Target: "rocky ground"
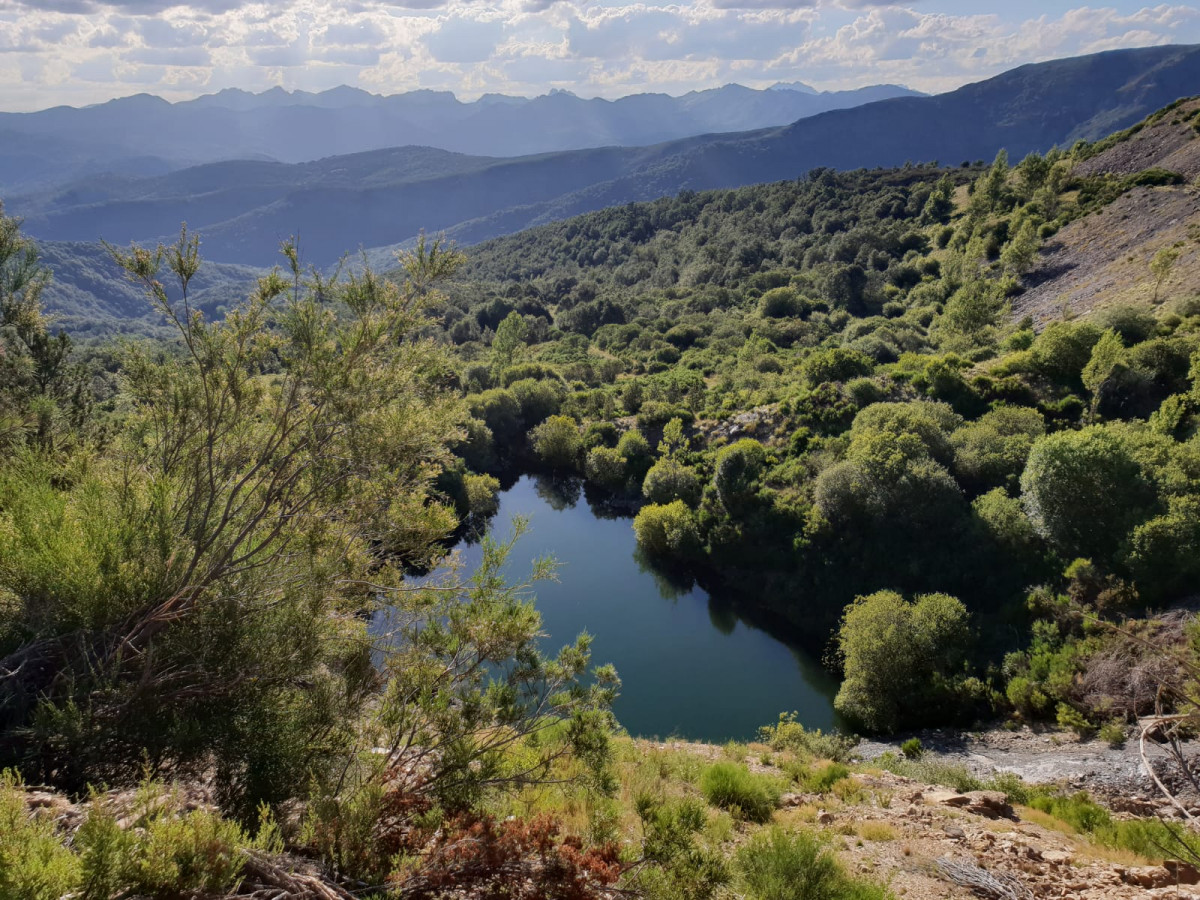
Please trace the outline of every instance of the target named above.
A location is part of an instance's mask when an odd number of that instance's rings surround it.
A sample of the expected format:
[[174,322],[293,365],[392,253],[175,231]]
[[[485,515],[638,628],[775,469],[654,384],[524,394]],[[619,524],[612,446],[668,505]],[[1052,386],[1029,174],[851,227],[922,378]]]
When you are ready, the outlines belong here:
[[[856,790],[833,795],[785,794],[777,820],[817,826],[832,836],[848,869],[888,884],[896,895],[910,900],[981,897],[1008,900],[1039,898],[1127,898],[1200,899],[1200,871],[1181,863],[1151,864],[1135,855],[1096,845],[1053,818],[1032,809],[1009,807],[1003,793],[992,791],[959,792],[872,768],[871,763],[885,753],[899,753],[901,739],[889,742],[865,741],[857,747]],[[1008,771],[1033,784],[1056,784],[1068,790],[1086,790],[1120,817],[1159,815],[1173,819],[1183,815],[1166,803],[1144,771],[1136,739],[1116,748],[1100,740],[1083,741],[1070,732],[998,729],[971,733],[936,730],[903,737],[920,737],[926,761],[966,767],[982,779]],[[672,742],[660,747],[688,751],[714,760],[728,755],[724,747]],[[770,758],[755,747],[745,761],[753,771],[771,773]],[[1153,761],[1163,762],[1164,753],[1153,747],[1147,752]]]
[[1149,265],[1158,251],[1180,244],[1181,256],[1159,290],[1159,300],[1170,302],[1200,294],[1200,192],[1193,186],[1136,187],[1106,207],[1068,225],[1046,243],[1038,267],[1027,277],[1028,288],[1012,301],[1014,317],[1032,316],[1038,328],[1066,313],[1080,317],[1113,303],[1149,304],[1154,298],[1156,286]]

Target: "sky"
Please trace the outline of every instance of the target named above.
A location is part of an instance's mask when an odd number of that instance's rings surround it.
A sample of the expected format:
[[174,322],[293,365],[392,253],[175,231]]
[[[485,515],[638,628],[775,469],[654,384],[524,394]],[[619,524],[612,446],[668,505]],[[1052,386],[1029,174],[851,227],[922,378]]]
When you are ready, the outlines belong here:
[[1176,3],[1147,6],[1135,2],[1083,5],[1025,0],[916,0],[904,4],[873,0],[369,0],[190,0],[0,0],[0,110],[23,111],[63,104],[79,106],[145,91],[176,101],[231,87],[257,92],[277,86],[314,91],[346,84],[384,95],[424,88],[454,91],[462,100],[493,92],[532,96],[556,89],[611,98],[652,90],[676,95],[733,82],[755,87],[798,80],[827,91],[891,82],[939,93],[1025,63],[1119,48],[1171,43],[1200,43],[1200,5]]

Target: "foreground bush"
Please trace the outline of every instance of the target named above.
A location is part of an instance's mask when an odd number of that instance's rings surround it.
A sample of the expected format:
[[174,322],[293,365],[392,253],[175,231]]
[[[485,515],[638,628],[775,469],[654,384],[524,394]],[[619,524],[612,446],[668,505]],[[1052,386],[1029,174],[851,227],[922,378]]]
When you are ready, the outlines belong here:
[[773,782],[765,777],[753,774],[744,766],[729,762],[719,762],[707,768],[701,776],[700,787],[703,795],[710,804],[735,812],[748,820],[761,823],[769,820],[778,802],[778,791]]
[[815,835],[804,831],[789,833],[778,827],[759,832],[737,853],[736,862],[742,884],[751,900],[883,900],[892,896],[885,888],[848,877],[830,851]]
[[958,599],[941,594],[923,595],[911,603],[893,591],[883,591],[857,599],[846,611],[837,637],[845,678],[835,700],[835,707],[863,727],[880,732],[921,723],[921,717],[932,714],[943,719],[959,706],[956,694],[971,637],[967,611]]

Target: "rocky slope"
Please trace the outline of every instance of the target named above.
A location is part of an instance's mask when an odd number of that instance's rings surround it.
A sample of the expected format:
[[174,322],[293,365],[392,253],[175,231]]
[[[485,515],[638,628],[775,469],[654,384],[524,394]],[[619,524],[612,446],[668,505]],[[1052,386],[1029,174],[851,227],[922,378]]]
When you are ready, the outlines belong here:
[[[1016,317],[1030,315],[1039,326],[1064,314],[1086,315],[1103,306],[1119,303],[1145,303],[1174,301],[1200,295],[1200,186],[1200,99],[1190,99],[1151,118],[1147,123],[1102,143],[1100,152],[1076,167],[1080,175],[1132,176],[1155,168],[1180,176],[1181,184],[1136,187],[1107,206],[1066,226],[1045,245],[1040,263],[1027,279],[1031,287],[1012,302]],[[1160,286],[1149,268],[1156,254],[1169,247],[1180,250],[1179,259]]]

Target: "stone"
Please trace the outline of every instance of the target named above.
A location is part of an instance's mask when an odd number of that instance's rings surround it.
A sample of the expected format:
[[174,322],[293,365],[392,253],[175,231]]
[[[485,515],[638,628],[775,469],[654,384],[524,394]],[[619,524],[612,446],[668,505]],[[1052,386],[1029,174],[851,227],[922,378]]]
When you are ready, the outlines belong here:
[[816,822],[820,825],[825,826],[832,825],[834,821],[834,816],[826,810],[820,810],[816,818]]
[[938,790],[925,793],[923,797],[924,802],[931,805],[940,805],[955,808],[962,808],[968,806],[971,801],[966,795],[954,791]]
[[1200,884],[1200,869],[1187,862],[1175,860],[1164,861],[1163,867],[1172,877],[1172,884],[1191,885]]
[[1123,882],[1127,884],[1150,889],[1170,886],[1173,882],[1173,875],[1163,867],[1153,867],[1133,867],[1118,869]]
[[967,798],[968,802],[965,808],[970,812],[990,818],[1011,818],[1013,814],[1012,808],[1009,804],[1006,795],[1002,792],[981,790],[969,792],[963,796]]
[[959,840],[965,840],[966,834],[964,830],[960,826],[950,824],[943,826],[943,832],[952,839]]
[[796,793],[785,793],[780,798],[779,805],[784,808],[796,807],[802,805],[804,801],[803,795]]
[[1056,850],[1042,850],[1041,855],[1042,861],[1054,865],[1065,865],[1070,863],[1073,858],[1072,854],[1066,851]]

